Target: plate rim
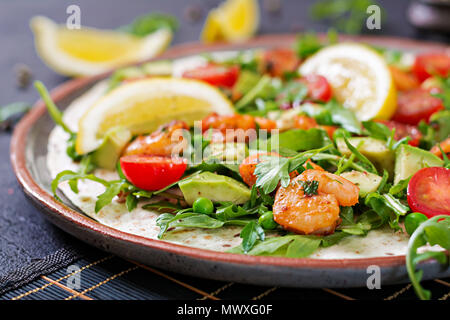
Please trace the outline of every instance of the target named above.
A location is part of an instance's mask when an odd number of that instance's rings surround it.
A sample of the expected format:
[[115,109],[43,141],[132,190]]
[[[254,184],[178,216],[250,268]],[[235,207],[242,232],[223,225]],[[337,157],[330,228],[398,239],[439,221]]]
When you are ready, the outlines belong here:
[[[118,230],[102,224],[94,220],[58,201],[35,181],[27,167],[26,158],[27,140],[28,134],[33,126],[47,111],[43,100],[38,100],[33,107],[21,120],[15,127],[10,144],[10,158],[14,173],[24,192],[52,212],[84,229],[98,233],[105,237],[110,237],[116,240],[128,242],[145,247],[191,258],[231,264],[286,267],[291,268],[306,268],[339,269],[345,268],[364,269],[371,265],[377,265],[381,267],[397,267],[405,265],[405,256],[393,256],[351,259],[333,259],[293,258],[262,256],[254,256],[221,252],[185,246],[160,240],[147,238]],[[154,60],[171,59],[209,51],[233,50],[253,48],[260,46],[265,47],[285,46],[295,40],[296,34],[271,34],[256,37],[244,43],[238,44],[219,43],[207,45],[196,42],[182,44],[174,46],[158,57],[132,65],[136,65]],[[357,36],[339,35],[340,42],[350,40],[386,46],[398,47],[403,49],[448,50],[450,47],[444,44],[397,37],[373,36]],[[94,76],[69,80],[59,85],[50,92],[51,97],[56,103],[73,92],[99,80],[104,79],[114,70]],[[325,33],[318,35],[322,38],[326,37]]]

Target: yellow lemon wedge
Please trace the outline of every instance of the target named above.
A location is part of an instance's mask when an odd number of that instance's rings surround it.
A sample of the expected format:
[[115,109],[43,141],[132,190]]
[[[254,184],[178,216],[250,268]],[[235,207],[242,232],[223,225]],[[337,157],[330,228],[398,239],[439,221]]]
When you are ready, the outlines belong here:
[[206,43],[209,43],[224,40],[232,42],[241,42],[248,39],[255,34],[258,28],[260,19],[259,14],[259,6],[257,0],[227,0],[218,7],[210,12],[207,18],[201,34],[201,40]]
[[309,58],[298,68],[301,75],[314,74],[318,74],[326,77],[333,89],[333,93],[337,100],[346,107],[354,111],[358,119],[362,121],[373,119],[389,119],[394,113],[396,109],[397,99],[396,89],[388,66],[382,56],[368,46],[355,43],[342,43],[323,48]]
[[196,120],[200,120],[210,113],[215,112],[221,115],[233,114],[234,110],[231,102],[220,90],[202,81],[187,79],[155,77],[135,81],[122,85],[98,100],[93,106],[88,109],[80,119],[78,126],[78,131],[76,143],[76,151],[80,154],[88,153],[98,148],[102,142],[105,135],[111,128],[119,127],[128,129],[133,135],[154,132],[159,126],[176,119],[185,121],[188,125],[192,126]]
[[151,58],[162,52],[171,43],[172,33],[169,29],[160,29],[142,38],[122,32],[95,29],[83,27],[79,29],[68,29],[64,26],[60,25],[45,17],[38,16],[31,19],[30,25],[35,37],[36,50],[43,61],[51,68],[60,74],[71,76],[86,76],[98,74],[119,66]]

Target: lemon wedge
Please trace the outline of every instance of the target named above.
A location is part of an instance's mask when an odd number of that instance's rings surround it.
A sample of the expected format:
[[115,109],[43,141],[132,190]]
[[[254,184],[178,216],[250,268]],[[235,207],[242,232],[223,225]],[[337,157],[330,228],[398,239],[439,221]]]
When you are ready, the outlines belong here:
[[227,0],[218,7],[210,12],[207,18],[201,34],[201,40],[208,43],[224,40],[232,42],[241,42],[248,39],[255,34],[258,28],[260,19],[259,14],[259,6],[257,0]]
[[160,29],[142,38],[122,32],[93,29],[84,27],[70,30],[63,26],[57,24],[45,17],[38,16],[31,19],[30,25],[35,37],[35,43],[36,49],[42,60],[51,68],[59,73],[70,76],[86,76],[98,74],[116,67],[150,58],[160,53],[169,45],[172,38],[172,32],[167,29]]
[[300,74],[304,75],[311,74],[319,74],[326,77],[333,89],[333,93],[338,101],[348,108],[354,111],[358,119],[362,121],[373,119],[389,119],[394,113],[396,109],[397,98],[396,89],[389,69],[383,57],[374,50],[365,45],[353,43],[342,43],[323,48],[304,62],[299,69]]
[[105,135],[111,128],[120,127],[128,129],[133,135],[152,132],[162,125],[176,119],[185,121],[188,125],[192,126],[196,120],[200,120],[210,113],[215,112],[221,115],[234,114],[233,106],[226,96],[218,89],[201,81],[186,79],[156,77],[139,80],[122,85],[98,100],[93,106],[88,109],[80,119],[78,126],[78,131],[76,143],[76,151],[81,155],[95,150],[102,142]]

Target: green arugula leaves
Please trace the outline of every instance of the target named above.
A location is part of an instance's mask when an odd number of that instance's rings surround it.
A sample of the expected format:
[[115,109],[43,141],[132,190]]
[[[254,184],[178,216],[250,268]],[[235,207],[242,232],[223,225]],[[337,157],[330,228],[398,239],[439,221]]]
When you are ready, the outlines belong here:
[[416,270],[419,262],[429,259],[434,259],[443,265],[449,265],[448,257],[444,251],[426,251],[422,253],[418,253],[418,249],[428,243],[431,245],[438,245],[449,252],[450,248],[450,216],[440,215],[429,219],[419,225],[413,233],[408,244],[408,249],[406,259],[406,268],[415,291],[419,298],[423,300],[428,300],[432,297],[430,291],[423,288],[420,284],[420,282],[423,276],[423,270]]

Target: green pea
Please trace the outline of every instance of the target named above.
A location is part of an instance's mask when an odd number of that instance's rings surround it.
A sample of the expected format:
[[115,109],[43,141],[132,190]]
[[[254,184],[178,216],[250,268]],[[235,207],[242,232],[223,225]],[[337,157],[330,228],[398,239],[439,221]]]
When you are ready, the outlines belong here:
[[270,230],[274,229],[279,225],[274,221],[273,217],[273,213],[272,211],[268,211],[259,217],[258,221],[261,226],[265,229]]
[[425,221],[428,220],[428,217],[421,213],[415,212],[414,212],[407,215],[404,222],[405,228],[408,234],[412,235],[419,225]]
[[193,211],[196,213],[210,214],[214,212],[214,207],[213,203],[210,199],[202,197],[199,197],[193,204]]

